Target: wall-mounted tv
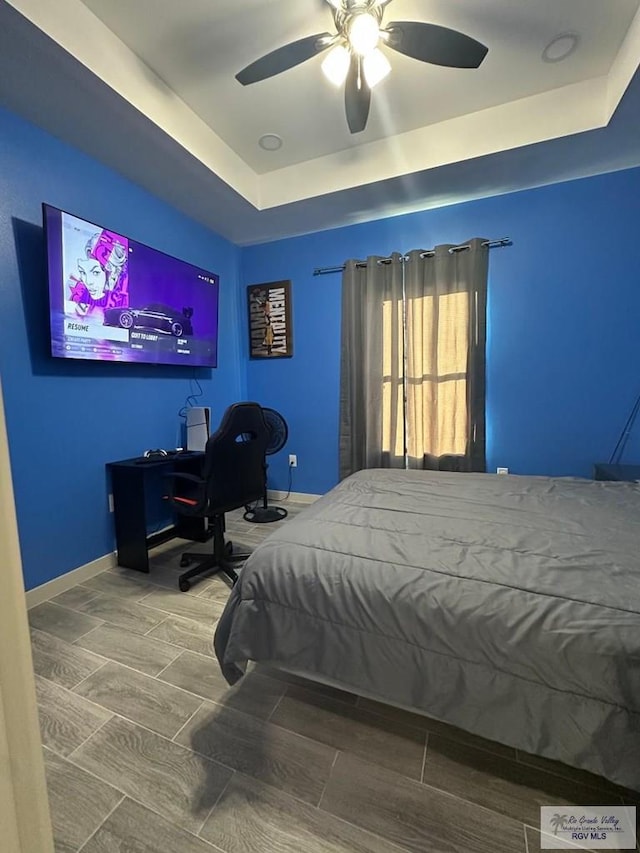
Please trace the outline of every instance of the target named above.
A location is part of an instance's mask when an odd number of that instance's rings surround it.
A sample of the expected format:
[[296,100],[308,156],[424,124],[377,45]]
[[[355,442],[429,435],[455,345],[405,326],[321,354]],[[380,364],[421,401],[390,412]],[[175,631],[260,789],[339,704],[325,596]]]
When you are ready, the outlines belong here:
[[43,216],[46,240],[52,355],[59,358],[213,367],[217,364],[219,276],[142,244],[125,236],[43,203]]

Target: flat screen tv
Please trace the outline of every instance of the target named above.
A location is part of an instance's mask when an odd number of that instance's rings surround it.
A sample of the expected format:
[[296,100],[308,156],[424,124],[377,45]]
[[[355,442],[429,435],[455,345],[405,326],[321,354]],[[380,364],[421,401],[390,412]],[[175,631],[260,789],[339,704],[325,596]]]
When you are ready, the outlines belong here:
[[125,236],[43,203],[43,216],[46,242],[52,355],[58,358],[179,365],[194,367],[217,367],[219,275],[170,256]]

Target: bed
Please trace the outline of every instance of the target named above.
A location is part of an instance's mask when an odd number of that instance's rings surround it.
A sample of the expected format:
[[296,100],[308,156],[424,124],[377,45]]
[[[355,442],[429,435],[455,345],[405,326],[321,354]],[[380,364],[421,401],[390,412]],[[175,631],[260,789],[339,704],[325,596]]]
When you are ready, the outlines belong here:
[[265,662],[445,721],[475,734],[600,774],[612,781],[640,791],[640,485],[575,479],[374,469],[354,474],[269,536],[248,559],[216,629],[214,650],[229,684],[241,678],[249,660]]

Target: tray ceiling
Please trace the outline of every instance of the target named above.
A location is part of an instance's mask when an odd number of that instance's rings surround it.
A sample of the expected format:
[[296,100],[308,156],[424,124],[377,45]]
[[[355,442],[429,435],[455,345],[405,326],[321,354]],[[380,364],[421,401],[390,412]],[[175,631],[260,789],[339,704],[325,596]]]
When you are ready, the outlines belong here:
[[[334,29],[330,6],[323,0],[246,0],[240,5],[232,0],[83,0],[58,0],[52,5],[33,0],[0,0],[2,101],[102,159],[236,242],[247,243],[505,191],[525,187],[573,176],[569,152],[559,147],[567,162],[548,156],[560,140],[575,140],[574,171],[585,174],[636,164],[630,151],[621,152],[617,135],[608,158],[579,139],[608,126],[636,71],[640,54],[640,0],[483,0],[391,0],[385,8],[384,21],[417,20],[457,29],[488,45],[489,52],[479,70],[440,68],[388,51],[392,73],[373,90],[370,119],[364,132],[351,135],[345,121],[343,95],[323,77],[320,56],[270,79],[243,88],[234,74],[258,57],[292,40]],[[578,47],[562,62],[544,62],[543,52],[553,39],[566,33],[576,37]],[[147,147],[146,158],[132,148],[110,153],[106,142],[119,128]],[[284,142],[278,151],[263,151],[258,140],[265,134],[277,134]],[[541,160],[522,169],[524,153],[535,148]],[[207,205],[225,204],[231,216],[207,213]],[[176,183],[172,188],[159,186],[168,180]],[[41,87],[49,88],[47,105]]]

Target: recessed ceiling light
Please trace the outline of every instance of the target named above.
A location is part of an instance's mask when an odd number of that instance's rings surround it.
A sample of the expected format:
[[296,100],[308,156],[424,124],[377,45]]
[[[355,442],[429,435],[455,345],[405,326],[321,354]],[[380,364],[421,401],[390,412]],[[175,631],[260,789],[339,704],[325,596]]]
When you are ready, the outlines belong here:
[[261,136],[258,141],[259,146],[267,151],[275,151],[281,148],[283,144],[282,138],[276,134],[272,133],[268,133]]
[[579,36],[575,33],[565,33],[555,37],[546,47],[542,54],[543,61],[550,63],[559,62],[569,57],[577,48],[579,41]]

